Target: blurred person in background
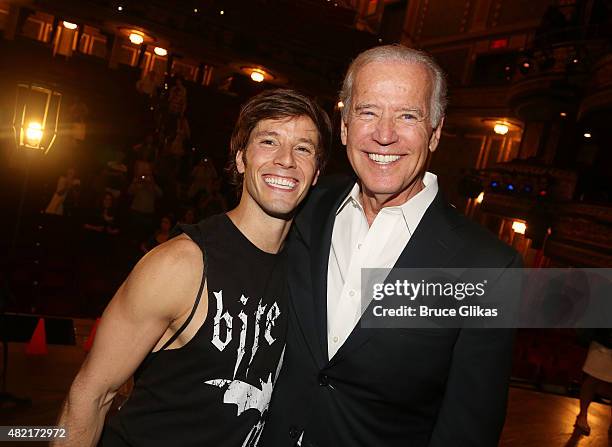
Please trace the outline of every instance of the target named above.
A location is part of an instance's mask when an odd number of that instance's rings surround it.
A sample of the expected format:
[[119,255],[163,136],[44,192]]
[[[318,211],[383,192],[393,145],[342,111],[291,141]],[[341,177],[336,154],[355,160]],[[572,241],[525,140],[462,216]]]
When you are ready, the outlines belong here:
[[137,177],[143,175],[147,169],[151,169],[152,165],[156,158],[158,149],[155,143],[155,136],[152,134],[147,134],[144,141],[133,146],[128,158],[129,159],[128,164],[133,173],[133,177]]
[[196,223],[196,216],[195,209],[191,207],[187,207],[184,211],[181,218],[179,219],[178,223],[183,224],[192,224]]
[[156,183],[149,166],[138,176],[134,178],[128,189],[128,194],[132,196],[130,208],[130,221],[132,237],[140,238],[139,235],[148,234],[152,231],[152,227],[154,220],[154,215],[156,207],[156,200],[162,197],[162,190]]
[[168,100],[168,106],[169,114],[177,118],[185,112],[187,103],[187,91],[183,84],[182,76],[176,76],[174,85],[170,89]]
[[[605,329],[596,329],[589,331],[591,340],[588,354],[583,367],[583,370],[586,375],[580,390],[580,411],[576,418],[575,429],[583,435],[588,436],[591,431],[590,425],[588,423],[588,408],[597,394],[612,400],[612,328]],[[612,405],[611,407],[611,418],[608,431],[610,436],[612,436]]]
[[197,204],[197,213],[200,219],[223,212],[228,208],[226,199],[221,193],[221,180],[217,178],[212,180],[209,188],[201,191]]
[[75,168],[72,167],[67,170],[65,175],[60,176],[57,183],[56,189],[50,201],[45,210],[45,213],[63,216],[64,215],[71,215],[73,211],[78,205],[79,188],[81,183],[79,178],[77,178]]
[[83,220],[83,232],[84,242],[81,246],[81,251],[83,255],[87,257],[83,262],[90,262],[100,270],[104,270],[103,266],[107,259],[115,254],[120,233],[120,222],[117,213],[114,196],[111,192],[104,192],[102,199],[98,199],[98,206],[92,210]]
[[218,175],[213,163],[208,157],[202,156],[197,164],[192,168],[191,177],[192,180],[188,190],[188,195],[189,199],[194,199],[199,192],[209,189],[210,185],[213,180],[218,178]]
[[84,226],[85,229],[91,231],[101,234],[112,236],[117,236],[120,232],[114,204],[114,195],[110,192],[106,192],[103,197],[101,205],[88,216],[85,221]]
[[175,223],[173,215],[167,214],[161,218],[159,227],[151,237],[147,240],[142,243],[140,247],[142,252],[146,253],[161,244],[165,242],[170,238],[170,234],[173,227]]

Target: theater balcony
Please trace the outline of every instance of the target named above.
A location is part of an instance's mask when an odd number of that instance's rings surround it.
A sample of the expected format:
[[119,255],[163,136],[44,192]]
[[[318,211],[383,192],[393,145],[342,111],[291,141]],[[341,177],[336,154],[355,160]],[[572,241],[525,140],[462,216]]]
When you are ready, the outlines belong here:
[[[503,239],[513,244],[523,252],[528,264],[541,267],[546,266],[552,267],[571,266],[606,267],[612,264],[612,205],[589,203],[575,199],[578,178],[576,172],[527,162],[516,161],[497,165],[492,168],[481,171],[479,176],[483,189],[481,201],[473,215]],[[525,222],[525,233],[516,235],[512,227],[514,222]]]

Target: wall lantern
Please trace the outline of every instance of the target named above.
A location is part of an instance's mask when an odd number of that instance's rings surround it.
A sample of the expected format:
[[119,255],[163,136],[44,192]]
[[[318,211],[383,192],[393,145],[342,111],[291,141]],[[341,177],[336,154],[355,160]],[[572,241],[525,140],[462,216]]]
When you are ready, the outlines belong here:
[[17,87],[13,124],[16,144],[18,148],[26,148],[38,150],[45,154],[49,152],[56,138],[61,104],[61,93],[45,87],[33,84],[19,83]]

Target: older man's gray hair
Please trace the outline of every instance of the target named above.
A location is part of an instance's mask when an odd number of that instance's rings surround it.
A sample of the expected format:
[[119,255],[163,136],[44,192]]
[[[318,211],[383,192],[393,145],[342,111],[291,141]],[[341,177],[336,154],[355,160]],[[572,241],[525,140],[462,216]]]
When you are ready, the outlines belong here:
[[432,127],[436,128],[439,124],[445,113],[447,102],[447,88],[445,76],[443,71],[432,57],[421,51],[417,50],[398,44],[394,44],[375,47],[365,51],[358,55],[356,59],[350,65],[346,74],[340,94],[340,99],[344,105],[342,112],[342,118],[346,122],[348,113],[351,109],[352,91],[355,77],[358,71],[367,64],[374,62],[383,62],[392,61],[421,64],[430,72],[432,83],[432,95],[430,99],[430,122]]

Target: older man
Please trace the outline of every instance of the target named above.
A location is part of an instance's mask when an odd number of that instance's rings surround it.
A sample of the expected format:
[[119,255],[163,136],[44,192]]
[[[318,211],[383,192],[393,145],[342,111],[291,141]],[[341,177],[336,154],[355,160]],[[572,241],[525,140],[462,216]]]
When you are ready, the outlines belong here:
[[423,53],[398,45],[377,47],[360,54],[349,67],[340,96],[345,105],[341,125],[341,138],[358,179],[329,181],[317,188],[296,220],[289,248],[291,310],[285,360],[273,397],[262,446],[401,446],[405,447],[496,446],[504,420],[512,338],[511,331],[464,329],[417,330],[413,329],[368,329],[361,326],[360,274],[363,267],[435,268],[440,267],[508,267],[521,265],[518,254],[460,214],[440,196],[436,176],[426,171],[427,159],[438,146],[444,118],[446,88],[443,73],[436,63]]

